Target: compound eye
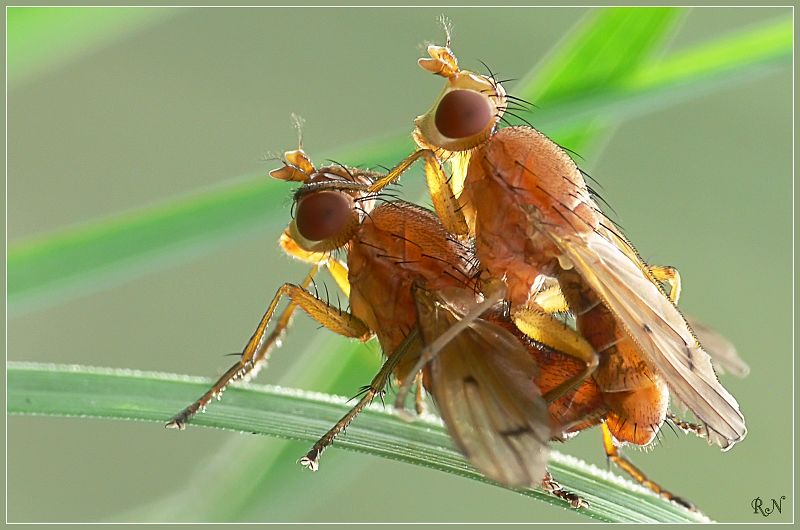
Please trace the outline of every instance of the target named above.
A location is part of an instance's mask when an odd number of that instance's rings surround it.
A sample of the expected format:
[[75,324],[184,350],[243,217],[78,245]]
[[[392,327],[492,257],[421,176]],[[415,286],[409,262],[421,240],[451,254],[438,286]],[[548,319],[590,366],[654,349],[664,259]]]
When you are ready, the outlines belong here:
[[322,241],[335,236],[341,232],[347,225],[352,213],[351,198],[343,193],[336,191],[317,191],[309,194],[298,201],[295,221],[299,234],[310,241]]
[[485,130],[492,121],[492,109],[487,97],[474,90],[451,90],[440,100],[435,113],[435,126],[441,134],[450,138],[466,138],[477,134]]

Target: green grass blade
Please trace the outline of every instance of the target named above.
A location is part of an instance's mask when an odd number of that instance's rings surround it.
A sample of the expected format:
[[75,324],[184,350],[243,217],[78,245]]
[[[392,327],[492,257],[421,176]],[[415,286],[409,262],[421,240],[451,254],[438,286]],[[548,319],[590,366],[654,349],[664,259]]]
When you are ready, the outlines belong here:
[[[12,311],[59,300],[73,292],[81,292],[102,285],[101,280],[132,272],[131,265],[158,264],[191,246],[197,251],[197,241],[213,243],[246,231],[270,219],[275,221],[279,197],[284,197],[285,187],[260,176],[245,178],[220,188],[108,219],[26,240],[10,245],[8,259],[8,301]],[[668,105],[744,76],[764,73],[766,66],[788,63],[791,57],[791,20],[782,19],[775,23],[742,32],[659,61],[643,69],[617,88],[598,91],[576,99],[562,100],[536,112],[534,118],[538,127],[557,138],[562,131],[574,132],[576,126],[598,119],[611,123]],[[366,164],[399,160],[411,146],[407,134],[399,134],[376,142],[367,142],[336,153],[320,156]],[[703,63],[702,72],[693,65]]]
[[[177,375],[73,366],[15,363],[8,363],[8,412],[14,414],[68,416],[164,422],[176,410],[206,388],[211,381]],[[284,388],[248,385],[228,389],[225,399],[194,420],[195,425],[313,442],[349,408],[345,398]],[[436,418],[428,418],[409,423],[390,412],[373,405],[364,413],[333,446],[427,467],[486,482],[453,448],[445,430]],[[588,500],[591,507],[579,511],[589,517],[611,522],[693,522],[708,521],[704,517],[658,497],[643,488],[575,459],[553,452],[550,465],[553,474],[564,486]],[[561,502],[537,490],[515,490],[524,495],[554,504]],[[165,431],[164,436],[181,435]]]
[[773,71],[773,67],[790,64],[792,48],[792,31],[791,20],[782,19],[767,25],[728,36],[696,48],[650,63],[628,77],[619,80],[615,83],[579,97],[560,100],[557,105],[542,109],[535,114],[537,123],[543,123],[558,130],[567,129],[587,120],[599,120],[616,124],[622,119],[662,109],[694,97],[698,97],[724,85]]
[[[234,437],[218,448],[210,462],[196,468],[185,485],[158,500],[114,516],[113,522],[131,521],[222,522],[259,521],[278,500],[264,492],[274,491],[277,482],[286,493],[301,491],[295,484],[303,478],[296,465],[297,449],[293,443],[271,444],[267,450],[259,441],[244,437]],[[380,365],[380,349],[376,341],[360,344],[329,333],[320,332],[303,351],[285,353],[294,356],[292,367],[280,378],[296,387],[317,390],[324,389],[325,393],[351,395],[371,378],[364,375],[375,373]],[[361,471],[359,466],[333,459],[326,464],[326,470],[341,478],[357,475]],[[289,494],[288,504],[302,496]],[[205,487],[209,483],[216,484],[215,488]],[[297,505],[301,514],[304,507]],[[256,516],[252,513],[261,510]]]
[[671,30],[686,11],[675,8],[653,8],[645,9],[612,8],[593,11],[542,66],[531,71],[514,88],[513,94],[519,93],[541,106],[550,106],[557,100],[579,97],[624,78],[644,62],[661,46]]
[[630,89],[668,88],[693,80],[698,80],[704,77],[723,76],[727,73],[732,73],[741,67],[742,63],[763,64],[785,60],[791,55],[793,36],[793,22],[791,18],[782,18],[768,24],[754,28],[746,32],[729,35],[701,47],[674,54],[659,61],[650,63],[630,75],[622,85]]

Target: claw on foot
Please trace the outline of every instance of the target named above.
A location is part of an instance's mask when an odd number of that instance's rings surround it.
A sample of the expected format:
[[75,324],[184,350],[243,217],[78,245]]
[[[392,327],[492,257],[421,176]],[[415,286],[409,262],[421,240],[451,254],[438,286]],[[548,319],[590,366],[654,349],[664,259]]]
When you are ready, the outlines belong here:
[[671,497],[670,500],[692,512],[698,512],[698,509],[690,502],[683,499],[679,497]]
[[309,469],[314,472],[319,469],[319,458],[320,454],[317,450],[312,450],[299,460],[300,465]]
[[179,418],[174,418],[165,424],[165,428],[181,430],[186,430],[186,425],[185,421]]
[[581,497],[575,495],[570,501],[570,506],[575,509],[588,508],[590,503]]

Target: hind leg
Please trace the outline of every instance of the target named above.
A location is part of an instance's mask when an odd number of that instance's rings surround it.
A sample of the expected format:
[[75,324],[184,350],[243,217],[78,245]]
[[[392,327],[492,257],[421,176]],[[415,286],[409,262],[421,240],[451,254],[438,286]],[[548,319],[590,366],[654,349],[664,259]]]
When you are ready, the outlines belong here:
[[628,474],[637,482],[660,496],[685,507],[690,510],[697,511],[693,504],[679,497],[664,489],[659,485],[651,480],[637,467],[629,460],[621,455],[610,430],[604,422],[601,426],[603,439],[603,445],[607,458]]

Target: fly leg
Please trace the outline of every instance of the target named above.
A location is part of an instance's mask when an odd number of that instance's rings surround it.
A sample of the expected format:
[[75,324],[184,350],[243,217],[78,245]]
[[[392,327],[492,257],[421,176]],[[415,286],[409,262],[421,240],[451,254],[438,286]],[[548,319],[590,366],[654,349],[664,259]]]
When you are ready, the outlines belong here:
[[319,460],[323,451],[332,444],[337,436],[345,430],[358,414],[371,403],[376,396],[381,394],[395,368],[405,353],[411,350],[410,346],[418,338],[418,332],[415,328],[406,338],[397,350],[390,355],[370,384],[362,389],[361,396],[356,405],[345,414],[335,425],[316,442],[308,453],[298,461],[301,465],[313,471],[317,471],[319,467]]
[[537,281],[538,288],[532,298],[532,303],[529,304],[549,314],[570,312],[570,308],[562,291],[557,279],[545,276],[540,276],[541,285]]
[[425,401],[426,393],[425,389],[423,385],[423,371],[421,371],[416,374],[415,379],[415,410],[418,416],[425,414],[427,408]]
[[377,192],[396,181],[414,162],[421,158],[425,159],[425,175],[435,212],[447,231],[456,235],[467,235],[469,230],[460,206],[450,186],[445,171],[435,153],[429,149],[419,149],[410,155],[387,173],[384,177],[377,180],[368,188],[368,192]]
[[350,286],[348,278],[348,270],[347,265],[337,259],[331,257],[326,253],[311,252],[303,250],[294,240],[287,229],[282,234],[279,240],[279,245],[286,254],[301,261],[314,265],[325,265],[337,285],[348,299],[350,295]]
[[598,354],[585,338],[565,323],[557,319],[543,310],[531,304],[514,312],[512,316],[518,329],[531,339],[567,355],[571,356],[584,362],[586,367],[580,372],[542,395],[547,404],[556,401],[570,391],[576,388],[595,371],[599,363]]
[[564,489],[559,483],[555,481],[550,472],[546,471],[541,483],[543,489],[554,496],[569,503],[572,508],[576,509],[583,508],[587,508],[589,505],[588,501],[577,495]]
[[652,481],[637,467],[620,453],[616,443],[610,430],[605,422],[601,424],[604,449],[608,459],[613,462],[620,468],[633,478],[636,482],[649,489],[658,495],[693,511],[697,511],[693,504],[679,497],[664,489],[656,483]]
[[[311,294],[306,289],[319,269],[319,265],[315,265],[300,285],[285,284],[278,290],[254,333],[243,350],[239,361],[226,371],[214,385],[202,396],[175,416],[165,426],[169,428],[185,429],[186,423],[196,414],[207,406],[214,397],[219,398],[228,384],[245,376],[266,359],[270,351],[278,341],[288,326],[295,308],[300,307],[311,317],[330,330],[343,336],[365,340],[371,336],[371,332],[365,324],[349,313],[332,306]],[[277,325],[268,337],[266,331],[278,304],[283,296],[289,296],[290,302],[286,309],[280,314]]]
[[666,419],[672,422],[676,426],[684,432],[693,434],[701,438],[708,438],[708,430],[706,426],[689,422],[681,419],[676,416],[671,412],[667,412]]
[[[556,279],[548,278],[543,281],[543,286],[533,297],[534,302],[539,306],[547,313],[566,312],[570,310],[566,300]],[[667,266],[654,265],[648,267],[647,270],[656,281],[665,283],[669,285],[668,299],[677,305],[681,292],[681,281],[679,272],[675,267]]]
[[[739,357],[735,347],[726,339],[703,324],[692,319],[686,319],[701,345],[712,358],[716,368],[720,368],[738,377],[745,377],[749,372],[749,366]],[[681,290],[681,282],[678,270],[673,267],[665,266],[650,266],[649,271],[656,280],[669,285],[668,298],[677,305]],[[693,425],[676,418],[673,422],[687,432],[694,432],[700,437],[706,436],[701,432],[694,428],[695,427],[705,431],[705,427]],[[681,427],[680,422],[690,427],[688,428]]]
[[668,298],[675,304],[677,305],[681,291],[681,281],[679,272],[676,268],[669,266],[650,266],[648,269],[650,273],[657,281],[666,283],[670,286],[670,290],[667,294]]

